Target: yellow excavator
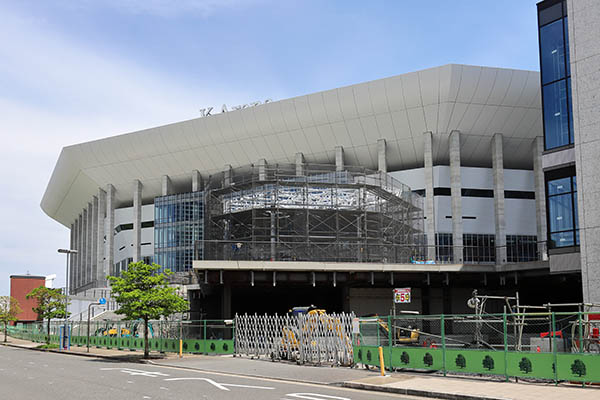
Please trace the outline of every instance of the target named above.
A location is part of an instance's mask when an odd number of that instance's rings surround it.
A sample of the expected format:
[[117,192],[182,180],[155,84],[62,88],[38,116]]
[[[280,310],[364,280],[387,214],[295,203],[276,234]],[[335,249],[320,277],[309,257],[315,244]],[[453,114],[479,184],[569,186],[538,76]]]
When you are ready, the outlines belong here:
[[[321,334],[336,335],[346,343],[348,349],[352,350],[352,343],[350,338],[345,334],[342,322],[337,318],[329,316],[325,309],[321,309],[311,305],[312,306],[295,307],[289,310],[287,315],[291,317],[296,317],[302,315],[308,316],[314,318],[308,318],[304,326],[300,327],[292,325],[282,327],[281,347],[279,353],[279,358],[292,360],[296,359],[299,349],[299,336],[301,332],[303,336],[310,335],[317,335]],[[320,324],[326,331],[316,332]],[[316,340],[312,339],[310,345],[317,346]],[[273,353],[271,358],[276,358]]]
[[[367,345],[373,344],[373,345],[377,344],[385,346],[389,344],[389,335],[390,329],[387,322],[379,317],[378,315],[373,315],[359,318],[361,336]],[[410,324],[405,327],[401,326],[392,326],[395,336],[393,339],[393,344],[400,344],[404,345],[411,344],[418,344],[420,339],[421,331],[417,328],[413,328]]]

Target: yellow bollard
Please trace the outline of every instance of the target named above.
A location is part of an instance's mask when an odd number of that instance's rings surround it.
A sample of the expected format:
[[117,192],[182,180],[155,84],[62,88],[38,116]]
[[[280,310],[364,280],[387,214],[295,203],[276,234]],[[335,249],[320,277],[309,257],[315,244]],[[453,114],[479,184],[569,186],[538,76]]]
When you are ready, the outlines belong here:
[[182,358],[182,354],[183,344],[181,338],[179,341],[179,357]]
[[380,367],[381,372],[381,376],[385,376],[385,368],[384,363],[383,350],[381,346],[379,346],[378,349],[379,353]]

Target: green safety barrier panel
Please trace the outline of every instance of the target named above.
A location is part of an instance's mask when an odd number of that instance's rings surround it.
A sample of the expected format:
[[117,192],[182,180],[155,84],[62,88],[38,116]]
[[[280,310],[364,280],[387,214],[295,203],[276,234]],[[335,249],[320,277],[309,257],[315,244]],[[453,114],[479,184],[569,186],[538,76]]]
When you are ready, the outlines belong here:
[[470,349],[453,349],[445,351],[446,371],[486,374],[505,375],[505,355],[504,351],[497,351]]

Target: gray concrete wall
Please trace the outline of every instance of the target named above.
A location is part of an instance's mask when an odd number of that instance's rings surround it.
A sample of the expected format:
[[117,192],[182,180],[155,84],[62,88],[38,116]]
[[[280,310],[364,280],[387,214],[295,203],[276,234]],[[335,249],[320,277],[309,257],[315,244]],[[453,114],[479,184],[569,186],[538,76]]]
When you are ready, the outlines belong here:
[[600,0],[568,0],[568,7],[572,95],[572,103],[578,197],[578,206],[580,233],[581,267],[584,301],[589,302],[600,303],[600,177],[598,173],[600,166],[600,86]]

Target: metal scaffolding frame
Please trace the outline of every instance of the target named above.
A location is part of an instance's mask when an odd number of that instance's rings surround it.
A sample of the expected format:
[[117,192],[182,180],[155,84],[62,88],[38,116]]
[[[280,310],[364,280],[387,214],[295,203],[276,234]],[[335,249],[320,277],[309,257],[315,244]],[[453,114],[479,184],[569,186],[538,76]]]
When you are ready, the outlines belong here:
[[365,262],[410,262],[411,257],[422,257],[424,253],[422,198],[408,187],[385,173],[358,167],[349,167],[337,172],[335,165],[301,164],[302,168],[295,164],[261,164],[226,170],[209,178],[205,192],[206,222],[205,240],[196,246],[204,245],[204,260],[226,260],[230,259],[249,260]]

